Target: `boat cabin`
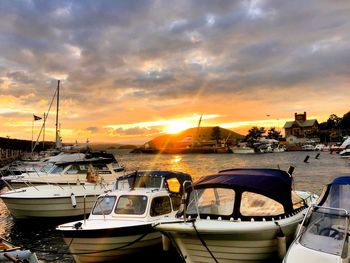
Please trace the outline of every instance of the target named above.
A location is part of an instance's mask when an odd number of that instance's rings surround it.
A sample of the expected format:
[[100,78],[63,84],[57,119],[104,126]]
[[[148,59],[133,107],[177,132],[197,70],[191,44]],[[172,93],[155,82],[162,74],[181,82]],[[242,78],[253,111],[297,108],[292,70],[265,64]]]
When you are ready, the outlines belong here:
[[[203,177],[191,187],[187,189],[188,193],[186,205],[187,209],[185,212],[186,216],[205,218],[216,219],[251,221],[251,220],[260,221],[276,219],[287,216],[300,211],[306,207],[305,201],[292,191],[292,176],[285,171],[276,169],[229,169],[210,176]],[[178,216],[184,215],[180,213]]]
[[115,186],[113,191],[99,197],[96,202],[91,212],[90,218],[102,215],[104,216],[119,217],[129,216],[137,218],[144,217],[155,217],[174,212],[178,210],[180,206],[183,186],[184,182],[191,181],[191,176],[187,174],[179,172],[163,171],[143,171],[141,172],[136,172],[122,176],[117,178]]

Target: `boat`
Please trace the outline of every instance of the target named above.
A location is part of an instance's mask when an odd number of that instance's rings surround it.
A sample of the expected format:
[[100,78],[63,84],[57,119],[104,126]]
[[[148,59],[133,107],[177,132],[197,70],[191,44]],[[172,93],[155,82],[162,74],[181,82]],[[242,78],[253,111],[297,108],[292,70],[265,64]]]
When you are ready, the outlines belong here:
[[239,144],[239,145],[232,147],[230,147],[230,151],[231,149],[232,153],[239,154],[251,154],[255,153],[255,152],[254,148],[249,147],[244,144]]
[[325,188],[318,204],[309,208],[297,233],[297,237],[288,250],[283,262],[288,263],[306,262],[311,263],[318,263],[323,262],[327,263],[346,262],[350,262],[349,227],[350,213],[350,204],[349,200],[350,194],[350,176],[342,176],[336,178],[329,184]]
[[203,177],[186,190],[186,199],[184,209],[174,217],[163,219],[153,227],[166,235],[180,252],[185,262],[269,262],[282,259],[288,245],[293,241],[295,231],[309,205],[316,201],[316,196],[308,192],[296,191],[292,190],[293,180],[291,175],[292,169],[287,172],[283,170],[273,169],[245,168],[247,169],[232,169],[220,171],[219,173]]
[[52,184],[68,184],[84,183],[87,179],[88,173],[97,172],[99,181],[114,182],[117,177],[123,175],[125,168],[121,165],[118,162],[112,154],[101,152],[95,152],[83,155],[79,154],[71,154],[74,155],[78,155],[78,158],[70,158],[66,161],[48,162],[39,172],[22,174],[18,175],[6,176],[1,178],[10,189],[20,188],[33,185]]
[[18,220],[37,219],[54,219],[56,220],[71,217],[81,216],[89,213],[98,196],[113,189],[114,185],[112,182],[88,183],[78,184],[55,185],[51,184],[45,185],[33,186],[17,189],[0,194],[0,197],[6,206],[13,218]]
[[350,147],[347,147],[347,148],[339,152],[339,156],[343,158],[350,158]]
[[314,151],[315,149],[316,148],[312,145],[310,144],[306,144],[302,146],[302,150],[305,151]]
[[[15,176],[28,174],[35,173],[45,172],[45,173],[49,172],[52,167],[52,164],[59,162],[72,161],[84,159],[85,154],[81,153],[73,153],[75,154],[61,152],[56,155],[43,157],[34,161],[29,161],[17,160],[6,166],[1,169],[3,177],[10,176]],[[43,169],[44,165],[46,167]]]
[[0,262],[16,262],[20,263],[22,262],[33,263],[37,263],[39,262],[35,253],[31,252],[30,250],[26,250],[20,247],[15,245],[8,241],[0,237]]
[[178,172],[162,171],[146,171],[144,172],[136,172],[117,179],[114,191],[101,195],[97,200],[90,214],[88,219],[59,225],[56,229],[62,233],[64,241],[68,244],[70,250],[76,262],[104,262],[115,261],[122,258],[150,253],[154,253],[154,248],[161,252],[161,243],[162,237],[161,233],[155,230],[151,225],[157,222],[162,218],[175,214],[180,206],[182,189],[185,182],[192,180],[188,174]]

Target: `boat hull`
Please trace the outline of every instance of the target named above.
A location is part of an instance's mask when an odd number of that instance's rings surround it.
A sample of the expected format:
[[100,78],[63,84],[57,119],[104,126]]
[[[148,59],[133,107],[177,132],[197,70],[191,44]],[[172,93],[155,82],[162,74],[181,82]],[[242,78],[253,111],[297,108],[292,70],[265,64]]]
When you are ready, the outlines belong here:
[[50,185],[45,185],[34,187],[29,187],[7,192],[0,195],[1,198],[12,215],[16,219],[47,218],[58,218],[82,216],[89,213],[99,195],[111,189],[113,185],[100,185],[89,184],[85,185],[68,185],[64,186]]
[[[247,262],[251,263],[256,262],[280,262],[279,255],[277,234],[279,229],[274,222],[227,222],[215,220],[202,220],[194,222],[197,232],[193,226],[193,222],[158,225],[156,228],[161,231],[165,231],[181,252],[183,257],[187,263],[202,262],[215,262],[214,257],[219,262],[225,262],[238,263]],[[295,232],[298,224],[302,219],[302,214],[298,215],[276,221],[281,227],[286,239],[287,246],[293,241]]]
[[108,262],[116,261],[116,259],[126,257],[130,258],[130,256],[137,257],[158,250],[158,253],[161,249],[161,234],[153,229],[150,225],[142,226],[133,226],[129,228],[102,229],[89,231],[78,231],[72,232],[66,231],[62,231],[65,243],[69,246],[70,251],[74,258],[75,262],[79,263]]

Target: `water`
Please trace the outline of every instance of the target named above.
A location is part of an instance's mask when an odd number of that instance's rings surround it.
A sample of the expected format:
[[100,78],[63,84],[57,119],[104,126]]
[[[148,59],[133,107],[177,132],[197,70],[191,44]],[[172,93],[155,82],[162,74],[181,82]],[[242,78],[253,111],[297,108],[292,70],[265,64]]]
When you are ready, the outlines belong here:
[[[168,155],[128,154],[127,150],[113,152],[121,163],[130,171],[139,170],[168,170],[179,171],[191,174],[194,180],[198,179],[199,177],[215,173],[221,170],[231,168],[251,167],[260,168],[280,168],[286,170],[291,166],[295,166],[294,175],[293,173],[295,189],[300,190],[305,190],[320,194],[325,184],[329,183],[332,179],[340,175],[350,174],[350,164],[348,159],[341,159],[339,156],[327,153],[321,153],[318,159],[315,158],[317,154],[316,152],[289,152],[265,154],[240,155],[236,154],[198,154],[176,155]],[[33,248],[37,251],[37,255],[42,262],[57,262],[70,263],[74,262],[71,256],[67,254],[68,250],[61,237],[55,230],[55,226],[61,222],[52,222],[48,223],[38,222],[17,222],[12,219],[1,200],[0,202],[0,236],[5,237],[17,244],[19,244],[26,248]],[[181,262],[180,258],[176,255],[172,255],[165,260],[171,262]],[[158,261],[161,262],[164,260],[164,255],[159,252]],[[308,162],[303,162],[308,154],[309,158]]]

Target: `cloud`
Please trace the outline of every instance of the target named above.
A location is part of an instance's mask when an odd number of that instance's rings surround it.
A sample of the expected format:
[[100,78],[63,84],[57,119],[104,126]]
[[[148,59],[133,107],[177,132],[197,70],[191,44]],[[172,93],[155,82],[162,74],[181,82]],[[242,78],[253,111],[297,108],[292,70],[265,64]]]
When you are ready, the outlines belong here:
[[[237,0],[233,1],[189,0],[180,0],[173,2],[149,0],[136,0],[124,1],[65,0],[61,1],[0,1],[0,82],[2,95],[21,98],[19,108],[32,106],[35,110],[46,111],[35,107],[35,101],[50,100],[57,85],[56,79],[62,79],[61,103],[70,106],[62,115],[76,116],[85,121],[102,117],[115,118],[111,110],[130,114],[129,108],[161,115],[172,105],[181,105],[181,109],[201,107],[203,101],[212,102],[225,101],[229,98],[248,98],[259,93],[259,98],[268,104],[276,101],[275,95],[283,96],[282,92],[301,90],[308,94],[316,93],[324,94],[335,88],[341,93],[345,93],[350,81],[350,33],[348,29],[350,5],[349,1],[319,1]],[[118,130],[123,134],[131,133],[146,134],[150,130]],[[308,104],[319,103],[317,96],[310,96]],[[145,117],[139,113],[139,119],[135,117],[132,121],[141,122]],[[83,127],[98,127],[94,122]],[[106,119],[100,125],[109,125]]]
[[87,128],[86,129],[86,130],[92,133],[97,133],[99,129],[98,127],[89,127]]
[[139,136],[151,134],[159,134],[160,132],[159,130],[152,128],[153,129],[139,127],[135,127],[133,128],[129,128],[123,129],[125,128],[119,128],[115,129],[113,133],[116,135],[137,136]]

